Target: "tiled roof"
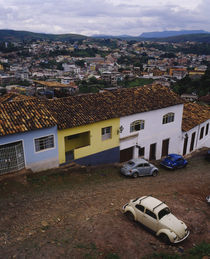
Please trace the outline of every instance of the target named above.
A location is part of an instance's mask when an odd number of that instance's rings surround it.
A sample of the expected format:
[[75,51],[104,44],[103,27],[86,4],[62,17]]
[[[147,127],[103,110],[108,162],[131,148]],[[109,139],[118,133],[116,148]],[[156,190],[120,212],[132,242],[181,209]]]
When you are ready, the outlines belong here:
[[210,108],[206,106],[195,104],[197,103],[185,103],[184,106],[183,116],[182,123],[182,129],[184,132],[188,131],[198,125],[204,122],[209,119],[210,119]]
[[49,107],[58,123],[58,128],[61,129],[69,128],[92,123],[103,120],[125,116],[129,115],[167,107],[183,103],[183,100],[177,95],[166,87],[158,85],[151,85],[142,87],[125,89],[121,89],[99,93],[70,97],[48,101]]
[[23,95],[18,93],[8,93],[0,97],[0,103],[6,103],[12,101],[17,101],[26,100],[35,99],[35,97]]
[[64,129],[93,123],[113,118],[115,118],[167,107],[183,103],[183,100],[177,95],[166,87],[158,85],[151,85],[142,87],[126,89],[120,89],[111,91],[107,91],[100,93],[69,97],[52,100],[28,100],[16,102],[9,102],[0,104],[0,136],[33,130],[53,126],[57,124],[59,129]]
[[13,102],[9,102],[2,104],[0,102],[0,136],[23,132],[54,126],[56,125],[56,122],[46,107],[43,103],[37,100],[27,100],[25,101]]
[[45,86],[53,88],[71,88],[69,87],[77,88],[77,87],[74,82],[70,82],[69,84],[62,84],[58,82],[54,81],[42,81],[34,80],[34,82],[43,86]]

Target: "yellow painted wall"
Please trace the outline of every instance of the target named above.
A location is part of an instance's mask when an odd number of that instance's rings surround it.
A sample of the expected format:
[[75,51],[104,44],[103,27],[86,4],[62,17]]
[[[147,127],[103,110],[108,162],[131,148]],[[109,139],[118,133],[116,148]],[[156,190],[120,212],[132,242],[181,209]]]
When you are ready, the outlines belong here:
[[[65,159],[65,137],[71,135],[77,134],[85,132],[90,131],[90,145],[76,149],[75,148],[74,155],[74,159],[78,159],[84,157],[113,148],[119,146],[119,135],[118,131],[120,126],[120,120],[121,119],[117,118],[116,119],[112,119],[82,126],[77,127],[63,130],[58,130],[58,141],[59,159],[59,163],[61,164],[66,162]],[[109,139],[103,141],[101,135],[101,129],[105,127],[110,127],[108,126],[112,126],[112,137]]]

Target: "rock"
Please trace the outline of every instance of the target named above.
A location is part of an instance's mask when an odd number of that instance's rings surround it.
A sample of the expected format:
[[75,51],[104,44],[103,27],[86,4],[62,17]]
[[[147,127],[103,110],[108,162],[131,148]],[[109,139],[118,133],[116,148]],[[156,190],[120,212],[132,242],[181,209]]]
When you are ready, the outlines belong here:
[[44,221],[41,221],[41,225],[44,227],[47,227],[49,225],[48,222]]
[[10,207],[14,207],[14,205],[11,201],[9,204]]
[[182,247],[178,247],[178,252],[183,253],[184,252],[184,248]]

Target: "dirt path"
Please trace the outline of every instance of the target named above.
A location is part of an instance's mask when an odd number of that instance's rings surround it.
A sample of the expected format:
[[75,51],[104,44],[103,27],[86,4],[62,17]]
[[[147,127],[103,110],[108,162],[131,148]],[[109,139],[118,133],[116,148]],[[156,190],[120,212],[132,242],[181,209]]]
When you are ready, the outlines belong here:
[[[60,169],[47,171],[53,175],[40,174],[29,178],[26,186],[11,179],[0,182],[0,258],[103,258],[107,256],[116,254],[121,258],[141,258],[146,255],[162,251],[177,252],[181,253],[202,241],[210,242],[210,208],[205,201],[205,196],[210,193],[210,164],[203,160],[202,155],[191,158],[187,168],[171,172],[161,168],[158,177],[146,177],[134,179],[128,179],[120,176],[118,168],[107,168],[95,169],[88,172],[64,172]],[[166,202],[176,216],[184,221],[191,231],[190,237],[178,246],[167,246],[162,243],[152,234],[136,223],[129,222],[120,209],[129,199],[150,194]]]

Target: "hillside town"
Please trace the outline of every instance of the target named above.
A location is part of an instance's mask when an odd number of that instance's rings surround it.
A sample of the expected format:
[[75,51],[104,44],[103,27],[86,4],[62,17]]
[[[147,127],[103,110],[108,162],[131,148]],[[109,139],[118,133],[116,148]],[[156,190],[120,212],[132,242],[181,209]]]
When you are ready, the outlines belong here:
[[[178,81],[186,77],[193,79],[198,79],[205,75],[210,59],[210,54],[203,54],[196,50],[200,47],[198,43],[192,42],[187,43],[149,42],[136,42],[117,39],[106,39],[102,40],[87,39],[71,43],[65,42],[44,41],[20,42],[12,43],[4,42],[0,44],[0,94],[13,92],[31,96],[44,96],[48,98],[61,97],[78,94],[94,92],[98,92],[104,89],[110,89],[138,86],[153,83],[161,84],[169,87]],[[186,89],[186,98],[195,100],[199,97],[207,95],[209,92],[198,93]],[[50,83],[43,84],[43,81]],[[54,85],[50,85],[54,81]],[[42,82],[40,85],[38,81]]]
[[[190,54],[185,54],[181,52],[167,52],[166,49],[180,49],[184,47],[192,48],[197,43],[165,43],[133,42],[115,39],[99,40],[92,40],[86,39],[75,43],[36,41],[31,43],[2,43],[0,57],[1,67],[0,78],[1,90],[0,103],[1,107],[0,124],[0,136],[1,165],[0,170],[2,174],[26,167],[36,171],[57,167],[73,161],[80,164],[91,165],[121,162],[134,158],[143,157],[149,160],[159,159],[170,153],[177,153],[183,155],[190,154],[195,150],[209,145],[209,94],[205,79],[208,75],[208,67],[210,55]],[[204,86],[200,85],[191,92],[187,85],[181,96],[173,91],[177,84],[187,79],[196,82],[204,80]],[[18,155],[11,156],[11,148],[19,148]],[[153,132],[155,124],[160,130]],[[31,143],[30,148],[27,152],[29,140]]]
[[51,1],[1,0],[0,9],[0,213],[0,259],[44,258],[97,259],[210,259],[210,83],[210,11],[208,1],[136,0]]

